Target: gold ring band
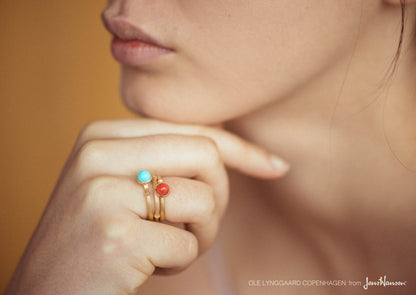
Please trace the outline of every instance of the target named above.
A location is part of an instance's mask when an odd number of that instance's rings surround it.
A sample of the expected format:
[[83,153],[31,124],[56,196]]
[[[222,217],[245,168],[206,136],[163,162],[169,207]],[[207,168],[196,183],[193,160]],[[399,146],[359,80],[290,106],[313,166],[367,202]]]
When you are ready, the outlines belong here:
[[154,200],[154,209],[155,207],[154,213],[154,217],[155,221],[161,221],[160,218],[161,218],[160,209],[160,198],[158,194],[157,193],[156,189],[158,182],[158,180],[161,178],[158,176],[154,176],[152,177],[152,181]]
[[160,221],[164,221],[165,219],[165,201],[164,197],[160,197],[160,210],[161,208],[160,217]]
[[148,220],[153,221],[154,219],[153,211],[152,208],[152,204],[149,187],[149,183],[145,183],[147,184],[143,184],[143,185],[145,192],[146,203],[148,218]]
[[153,176],[152,181],[155,199],[156,203],[157,201],[157,206],[155,210],[155,215],[156,213],[158,217],[158,221],[164,221],[165,219],[165,199],[164,199],[169,193],[169,186],[165,183],[164,183],[162,178],[159,176]]

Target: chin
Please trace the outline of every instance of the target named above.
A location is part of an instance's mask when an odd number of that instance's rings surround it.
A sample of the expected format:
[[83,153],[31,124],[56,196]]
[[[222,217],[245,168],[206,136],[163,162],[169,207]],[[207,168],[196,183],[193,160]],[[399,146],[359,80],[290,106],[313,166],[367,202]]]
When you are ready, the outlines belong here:
[[208,125],[213,125],[222,123],[228,116],[223,112],[221,112],[214,108],[209,102],[209,100],[204,103],[204,99],[194,100],[186,99],[180,99],[181,95],[178,94],[173,97],[162,91],[152,91],[148,93],[142,89],[139,91],[132,91],[132,89],[121,89],[121,95],[124,105],[132,112],[142,117],[177,123]]
[[202,87],[196,87],[190,83],[180,83],[180,80],[167,77],[166,80],[160,77],[154,78],[144,75],[124,75],[120,85],[120,92],[124,105],[132,112],[143,117],[178,123],[209,125],[214,125],[219,124],[238,115],[235,111],[235,107],[231,108],[230,103],[219,97],[225,97],[216,93],[208,93],[207,89]]

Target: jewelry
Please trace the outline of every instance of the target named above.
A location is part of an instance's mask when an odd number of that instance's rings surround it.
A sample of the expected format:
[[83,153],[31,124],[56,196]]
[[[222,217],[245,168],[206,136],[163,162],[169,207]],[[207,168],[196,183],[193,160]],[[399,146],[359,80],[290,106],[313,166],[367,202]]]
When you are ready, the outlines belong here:
[[153,192],[154,200],[154,209],[155,207],[154,213],[154,217],[155,221],[160,221],[160,198],[156,191],[156,189],[160,176],[153,176],[152,179]]
[[144,189],[144,194],[146,199],[146,203],[148,219],[152,221],[153,219],[152,204],[150,194],[149,185],[150,181],[151,183],[152,177],[149,171],[145,170],[141,170],[138,174],[137,179],[138,182],[143,185]]
[[164,221],[165,219],[165,198],[169,193],[169,187],[165,182],[164,184],[163,179],[159,176],[153,176],[153,187],[155,196],[155,200],[158,199],[158,206],[159,207],[156,209],[160,211],[155,211],[159,218],[158,221]]

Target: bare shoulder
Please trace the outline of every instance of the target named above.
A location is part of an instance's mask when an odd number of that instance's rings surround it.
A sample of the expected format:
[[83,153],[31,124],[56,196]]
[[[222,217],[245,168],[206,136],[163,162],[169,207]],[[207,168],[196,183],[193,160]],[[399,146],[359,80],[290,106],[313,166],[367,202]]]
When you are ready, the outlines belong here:
[[194,263],[185,270],[180,273],[172,275],[152,275],[138,290],[137,294],[145,295],[146,294],[159,294],[182,295],[192,294],[205,295],[211,295],[215,293],[213,288],[210,270],[206,261],[207,257],[204,255],[195,260]]

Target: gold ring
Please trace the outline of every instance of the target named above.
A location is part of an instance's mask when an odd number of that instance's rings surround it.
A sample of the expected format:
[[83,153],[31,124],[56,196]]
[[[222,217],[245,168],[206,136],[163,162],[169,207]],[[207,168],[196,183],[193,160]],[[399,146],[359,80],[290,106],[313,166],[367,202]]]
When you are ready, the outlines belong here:
[[169,193],[169,186],[165,183],[164,183],[162,178],[159,176],[153,176],[152,180],[155,198],[155,200],[158,199],[157,203],[157,207],[155,211],[155,213],[158,217],[158,221],[164,221],[165,219],[165,199],[164,199]]
[[160,198],[156,191],[156,189],[158,182],[160,178],[159,176],[154,176],[152,177],[152,181],[154,200],[154,209],[155,207],[154,214],[154,220],[157,221],[161,221],[160,218],[161,217],[160,210]]
[[146,205],[147,209],[148,219],[152,221],[154,219],[153,216],[152,204],[150,195],[149,184],[151,182],[152,178],[150,173],[146,170],[141,170],[138,175],[137,177],[137,181],[144,186],[144,193],[146,200]]

